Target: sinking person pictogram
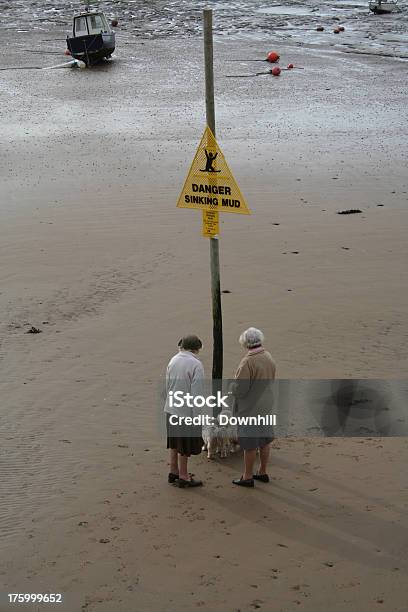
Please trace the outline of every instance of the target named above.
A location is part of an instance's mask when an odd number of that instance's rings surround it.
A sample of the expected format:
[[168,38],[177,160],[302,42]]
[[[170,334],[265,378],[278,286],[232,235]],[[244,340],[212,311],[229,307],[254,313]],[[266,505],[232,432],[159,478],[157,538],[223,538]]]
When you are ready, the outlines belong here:
[[213,153],[211,152],[206,149],[205,148],[206,162],[206,166],[204,170],[200,169],[201,172],[221,172],[221,170],[218,170],[213,167],[213,161],[214,163],[217,157],[218,153],[219,152]]

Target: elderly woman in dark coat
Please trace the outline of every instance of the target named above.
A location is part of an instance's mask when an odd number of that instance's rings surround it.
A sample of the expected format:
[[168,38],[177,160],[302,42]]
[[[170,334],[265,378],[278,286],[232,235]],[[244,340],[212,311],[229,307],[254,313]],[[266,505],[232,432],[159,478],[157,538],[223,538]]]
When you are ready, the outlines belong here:
[[[272,387],[276,370],[275,364],[269,352],[264,349],[263,345],[264,335],[260,330],[252,327],[241,333],[239,341],[246,353],[239,365],[235,375],[235,381],[232,386],[232,392],[235,400],[234,405],[234,411],[237,416],[244,416],[263,417],[272,414],[273,402],[273,391]],[[247,487],[254,487],[254,480],[268,483],[269,479],[267,468],[270,452],[270,444],[273,439],[273,429],[271,425],[265,425],[263,419],[258,419],[262,424],[248,425],[238,425],[238,437],[239,443],[244,452],[244,470],[241,478],[233,480],[234,484]],[[260,458],[260,465],[256,473],[254,473],[254,466],[257,450],[259,448]]]

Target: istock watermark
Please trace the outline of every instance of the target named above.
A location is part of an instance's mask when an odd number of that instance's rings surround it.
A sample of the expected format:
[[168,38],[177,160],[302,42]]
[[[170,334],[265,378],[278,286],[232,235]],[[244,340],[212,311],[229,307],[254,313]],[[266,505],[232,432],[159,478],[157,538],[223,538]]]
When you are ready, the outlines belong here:
[[210,408],[229,409],[229,405],[228,401],[230,398],[231,392],[223,395],[221,391],[217,391],[216,395],[195,395],[179,390],[177,391],[168,391],[168,402],[169,408],[202,408],[206,407]]
[[275,438],[296,437],[392,437],[408,436],[408,380],[361,379],[289,380],[278,379],[274,381],[233,379],[213,380],[208,379],[196,381],[162,379],[157,397],[157,421],[160,435],[166,435],[166,423],[169,418],[186,417],[183,421],[184,435],[193,437],[198,435],[196,427],[247,427],[246,436],[259,436],[258,428],[273,427]]
[[195,426],[210,427],[216,425],[221,427],[242,426],[276,426],[277,422],[276,414],[261,415],[253,416],[235,416],[229,413],[221,413],[216,417],[208,415],[182,416],[175,414],[171,414],[169,417],[169,421],[170,425],[179,426]]

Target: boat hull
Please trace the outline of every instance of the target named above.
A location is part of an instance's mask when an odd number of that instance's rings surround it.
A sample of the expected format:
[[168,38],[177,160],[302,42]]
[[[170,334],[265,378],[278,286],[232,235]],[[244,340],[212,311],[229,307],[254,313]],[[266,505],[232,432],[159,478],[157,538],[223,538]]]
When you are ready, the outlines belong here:
[[101,33],[96,35],[87,35],[75,37],[67,37],[67,46],[72,56],[76,59],[83,61],[88,65],[94,65],[102,60],[111,56],[115,49],[115,33]]
[[380,4],[376,2],[373,2],[369,4],[369,8],[373,13],[378,14],[389,14],[398,11],[398,7],[396,3],[382,3]]

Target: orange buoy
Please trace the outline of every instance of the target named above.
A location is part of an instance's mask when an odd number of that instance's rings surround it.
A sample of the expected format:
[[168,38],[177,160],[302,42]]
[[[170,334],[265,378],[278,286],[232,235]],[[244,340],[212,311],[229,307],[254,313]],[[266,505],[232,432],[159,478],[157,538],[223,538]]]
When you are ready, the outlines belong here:
[[294,66],[291,62],[289,65],[288,63],[287,69],[289,70],[294,68]]
[[117,27],[118,25],[118,21],[117,19],[113,19],[111,22],[112,27]]
[[319,24],[316,28],[316,31],[324,31],[324,27],[320,25]]
[[272,67],[271,74],[274,76],[279,76],[281,73],[281,69],[277,66],[273,68]]
[[69,49],[67,49],[64,51],[64,55],[67,56],[71,56],[71,53]]
[[266,60],[271,63],[275,63],[280,60],[280,55],[276,52],[274,51],[268,52]]

